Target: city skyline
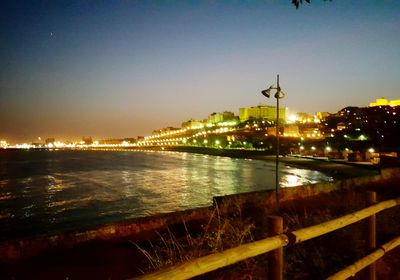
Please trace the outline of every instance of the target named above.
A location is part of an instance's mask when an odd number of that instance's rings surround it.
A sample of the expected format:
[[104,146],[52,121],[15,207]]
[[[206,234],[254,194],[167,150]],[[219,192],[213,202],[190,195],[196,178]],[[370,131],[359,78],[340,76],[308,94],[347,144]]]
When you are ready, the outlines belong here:
[[[76,144],[85,145],[86,140],[99,145],[99,141],[110,141],[115,144],[119,144],[124,143],[130,147],[132,143],[144,141],[138,139],[144,139],[151,138],[170,130],[177,132],[186,131],[188,126],[195,130],[207,129],[211,124],[220,128],[240,125],[249,121],[254,122],[261,122],[261,120],[274,123],[276,116],[276,106],[261,104],[259,105],[243,108],[238,108],[238,113],[227,111],[213,112],[202,118],[196,119],[191,118],[186,120],[182,120],[179,125],[173,126],[169,125],[164,127],[151,129],[151,133],[144,135],[126,135],[119,137],[92,137],[92,135],[84,135],[81,137],[60,139],[51,135],[39,136],[28,141],[14,142],[9,142],[4,139],[0,139],[0,147],[10,145],[11,148],[20,148],[39,147],[50,141],[50,143],[57,143],[63,147],[71,148]],[[309,123],[320,124],[328,116],[339,116],[344,110],[370,107],[382,107],[397,108],[400,104],[400,100],[388,100],[384,98],[377,98],[374,102],[370,102],[368,106],[364,107],[350,105],[342,108],[335,113],[319,111],[314,114],[310,114],[306,112],[293,112],[287,107],[280,107],[280,115],[283,121],[282,126]],[[248,110],[254,110],[250,114]],[[73,146],[63,146],[69,144]],[[292,137],[300,137],[298,135]]]
[[400,21],[397,16],[400,9],[400,4],[393,1],[351,1],[324,1],[303,5],[297,10],[287,1],[250,2],[229,4],[224,2],[126,2],[93,5],[77,2],[62,5],[45,2],[34,4],[8,3],[1,13],[1,38],[4,44],[0,57],[2,68],[0,78],[0,139],[11,141],[33,140],[40,136],[62,139],[86,136],[115,138],[151,134],[152,130],[168,126],[179,126],[181,122],[190,119],[202,119],[213,112],[232,111],[236,113],[239,107],[256,106],[260,104],[274,105],[274,99],[267,100],[260,94],[261,90],[274,83],[277,74],[281,74],[281,86],[287,94],[281,105],[299,112],[327,111],[333,113],[347,106],[365,107],[376,98],[399,99],[400,39],[396,34]]

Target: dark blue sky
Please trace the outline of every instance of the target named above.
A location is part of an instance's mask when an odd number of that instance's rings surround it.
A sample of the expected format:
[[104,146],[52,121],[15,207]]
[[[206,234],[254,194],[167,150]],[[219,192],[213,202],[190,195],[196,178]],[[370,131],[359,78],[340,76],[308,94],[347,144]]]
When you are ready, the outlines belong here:
[[154,129],[170,126],[179,126],[182,121],[192,118],[201,119],[216,111],[230,110],[238,114],[238,107],[258,105],[262,103],[274,105],[274,100],[265,100],[259,91],[275,81],[277,72],[281,75],[281,84],[287,95],[282,104],[292,110],[313,113],[317,111],[335,112],[348,105],[366,106],[377,97],[383,96],[389,99],[399,99],[400,78],[400,1],[345,0],[317,1],[303,5],[296,11],[290,0],[240,1],[50,1],[3,1],[0,10],[0,138],[12,141],[31,141],[39,136],[77,139],[83,136],[102,138],[148,135]]

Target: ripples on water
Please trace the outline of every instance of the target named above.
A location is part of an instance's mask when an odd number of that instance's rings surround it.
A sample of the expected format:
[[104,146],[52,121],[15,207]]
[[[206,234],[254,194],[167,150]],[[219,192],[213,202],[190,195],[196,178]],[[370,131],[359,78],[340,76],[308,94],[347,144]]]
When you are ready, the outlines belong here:
[[[34,151],[0,151],[0,238],[13,238],[52,233],[69,230],[81,230],[106,223],[120,221],[125,219],[210,205],[213,197],[223,195],[267,189],[273,189],[275,184],[275,164],[270,162],[193,154],[164,152],[96,151]],[[281,187],[289,187],[333,179],[317,171],[281,166],[279,178]]]

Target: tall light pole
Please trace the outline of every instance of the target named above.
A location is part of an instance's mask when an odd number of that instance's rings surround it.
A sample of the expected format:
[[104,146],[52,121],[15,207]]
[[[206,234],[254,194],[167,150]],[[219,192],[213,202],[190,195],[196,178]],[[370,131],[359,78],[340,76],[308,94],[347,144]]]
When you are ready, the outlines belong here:
[[285,95],[281,89],[279,82],[279,73],[277,76],[277,87],[271,86],[267,89],[261,91],[262,94],[268,98],[270,97],[272,89],[276,91],[274,95],[276,99],[277,103],[276,104],[276,160],[275,189],[277,205],[278,209],[279,207],[279,175],[278,177],[279,171],[279,145],[280,147],[279,140],[279,99],[282,99]]

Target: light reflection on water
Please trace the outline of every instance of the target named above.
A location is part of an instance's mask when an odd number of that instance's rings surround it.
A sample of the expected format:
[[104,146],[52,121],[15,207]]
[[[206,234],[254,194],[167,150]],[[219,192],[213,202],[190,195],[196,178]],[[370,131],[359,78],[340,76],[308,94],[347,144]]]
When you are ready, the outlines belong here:
[[[270,162],[193,154],[165,152],[143,152],[61,151],[54,152],[38,151],[14,152],[0,158],[6,168],[0,172],[0,237],[11,238],[69,230],[81,230],[102,224],[137,217],[210,205],[214,196],[269,189],[275,189],[275,163]],[[331,180],[333,179],[319,172],[282,166],[280,170],[279,179],[281,187],[291,187],[299,185]]]

